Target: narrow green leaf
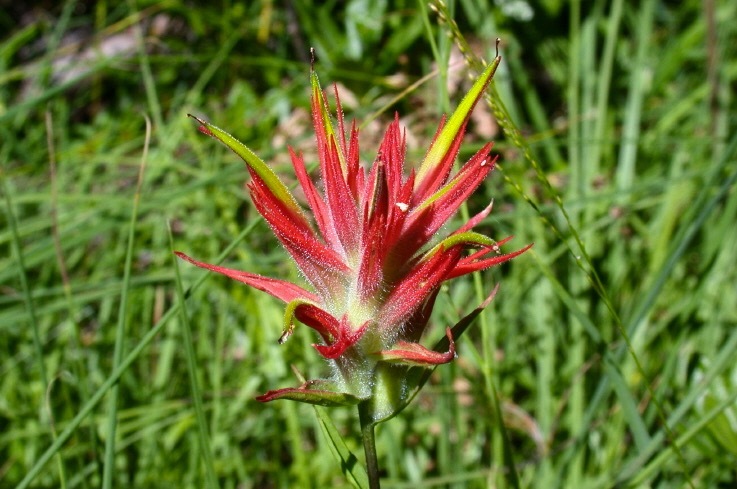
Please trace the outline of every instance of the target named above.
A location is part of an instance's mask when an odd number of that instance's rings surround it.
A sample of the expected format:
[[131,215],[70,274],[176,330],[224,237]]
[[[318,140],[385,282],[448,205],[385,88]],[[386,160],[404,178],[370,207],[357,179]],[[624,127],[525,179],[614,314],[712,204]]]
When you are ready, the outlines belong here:
[[330,417],[322,407],[316,406],[314,407],[321,429],[329,442],[333,452],[340,464],[344,476],[356,486],[360,489],[369,489],[369,484],[368,475],[356,456],[350,450],[341,436]]
[[[140,198],[144,177],[151,136],[151,122],[146,116],[146,136],[143,148],[136,187],[133,199],[124,266],[120,302],[117,321],[113,357],[113,370],[120,365],[124,354],[123,347],[125,340],[125,327],[128,310],[128,296],[130,291],[131,271],[133,260],[136,224],[137,226],[140,204]],[[114,486],[113,479],[115,468],[116,442],[116,435],[118,424],[118,403],[120,384],[115,384],[111,390],[111,394],[108,400],[107,438],[105,444],[105,459],[103,473],[103,489],[109,489]]]
[[[23,489],[29,487],[32,482],[39,474],[48,461],[54,456],[69,439],[83,421],[92,411],[103,398],[108,391],[117,383],[122,375],[138,358],[145,349],[161,332],[170,319],[177,315],[181,303],[176,303],[162,316],[158,323],[145,334],[131,351],[111,373],[90,398],[88,402],[83,405],[54,442],[37,459],[32,467],[18,485],[16,489]],[[245,237],[255,228],[255,219],[252,224],[244,229],[234,241],[220,254],[215,263],[221,263]],[[202,273],[195,283],[190,287],[185,296],[198,288],[212,274]]]
[[[178,260],[174,260],[174,267],[177,298],[180,305],[180,317],[182,328],[182,338],[186,355],[190,384],[197,424],[200,449],[203,455],[203,461],[208,489],[218,489],[219,485],[215,473],[215,465],[207,427],[208,425],[204,412],[203,401],[203,394],[198,380],[197,361],[187,308],[184,288],[182,284]],[[174,245],[170,227],[169,230],[170,249],[173,255]]]

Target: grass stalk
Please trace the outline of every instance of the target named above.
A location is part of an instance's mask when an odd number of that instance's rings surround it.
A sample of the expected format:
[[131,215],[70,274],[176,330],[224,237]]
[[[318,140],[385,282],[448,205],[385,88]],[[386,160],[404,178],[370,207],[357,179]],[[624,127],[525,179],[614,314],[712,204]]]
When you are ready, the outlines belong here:
[[[117,368],[113,370],[91,397],[89,401],[82,406],[74,417],[51,445],[37,459],[32,467],[18,485],[16,489],[24,489],[28,487],[43,469],[46,464],[62,447],[86,418],[126,371],[138,358],[145,349],[171,319],[178,314],[181,304],[177,303],[165,312],[157,324],[149,330],[124,358]],[[232,243],[228,246],[214,263],[221,263],[232,251],[253,229],[255,222],[250,226],[246,227]],[[198,279],[190,287],[185,294],[185,298],[198,288],[208,277],[206,273],[202,273]]]
[[[210,489],[217,489],[219,486],[215,472],[215,466],[202,399],[203,395],[198,378],[198,369],[196,356],[189,318],[186,306],[186,298],[179,271],[178,261],[175,261],[175,270],[177,297],[180,305],[179,309],[182,332],[182,339],[186,356],[188,370],[197,426],[200,449],[203,455],[203,462],[206,478],[206,487]],[[170,237],[172,252],[174,251],[173,238],[170,231]]]
[[[116,330],[113,358],[113,370],[119,366],[123,358],[125,338],[125,326],[128,319],[127,314],[129,306],[128,297],[130,288],[131,270],[133,259],[136,227],[138,218],[140,200],[151,135],[151,122],[146,116],[146,136],[140,164],[131,213],[123,274],[120,302]],[[112,386],[108,402],[107,424],[102,489],[111,489],[113,485],[113,478],[115,470],[116,440],[116,434],[118,422],[118,402],[120,385],[117,383]]]

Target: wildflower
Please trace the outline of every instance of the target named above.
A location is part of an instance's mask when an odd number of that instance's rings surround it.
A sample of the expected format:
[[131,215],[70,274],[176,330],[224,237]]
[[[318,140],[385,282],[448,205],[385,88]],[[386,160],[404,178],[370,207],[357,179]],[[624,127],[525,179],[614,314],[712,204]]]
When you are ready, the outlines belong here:
[[322,341],[313,347],[332,365],[332,377],[327,380],[309,380],[298,387],[273,390],[257,398],[261,401],[288,399],[329,406],[352,405],[371,399],[374,422],[392,416],[406,403],[411,386],[407,373],[412,366],[433,366],[449,362],[456,356],[451,328],[446,329],[448,351],[433,351],[418,343],[426,327],[442,282],[506,262],[530,247],[502,255],[499,248],[511,238],[497,241],[471,230],[489,214],[491,205],[470,219],[463,227],[441,238],[437,234],[492,170],[497,158],[491,155],[492,143],[486,144],[453,175],[453,164],[461,145],[470,113],[493,76],[501,58],[497,57],[479,78],[448,120],[444,118],[421,165],[405,174],[406,139],[397,115],[389,125],[372,164],[364,169],[359,162],[358,131],[354,121],[347,129],[336,88],[335,93],[337,131],[326,97],[313,70],[311,74],[313,124],[316,133],[321,191],[308,173],[302,156],[289,149],[294,170],[306,199],[308,213],[269,166],[239,141],[214,125],[198,119],[200,131],[221,141],[243,159],[252,178],[248,186],[254,204],[309,283],[310,290],[289,282],[200,262],[177,251],[177,255],[197,266],[216,272],[268,293],[286,303],[281,343],[287,340],[299,322],[317,331]]

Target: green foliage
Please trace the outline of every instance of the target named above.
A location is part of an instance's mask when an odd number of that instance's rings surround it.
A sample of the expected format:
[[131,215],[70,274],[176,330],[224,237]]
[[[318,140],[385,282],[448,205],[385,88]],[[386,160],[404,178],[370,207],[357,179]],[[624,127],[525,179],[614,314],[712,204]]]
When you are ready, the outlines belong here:
[[[462,158],[492,138],[501,154],[501,166],[469,204],[471,214],[496,201],[485,233],[498,239],[514,233],[513,247],[535,242],[534,249],[507,265],[442,290],[426,345],[431,345],[501,282],[497,297],[460,342],[457,362],[438,368],[410,407],[376,431],[385,487],[511,487],[514,462],[521,487],[730,487],[737,483],[737,386],[733,361],[737,352],[737,235],[735,83],[736,7],[732,2],[529,2],[532,19],[508,9],[514,2],[450,1],[444,18],[421,2],[221,2],[209,8],[173,0],[118,3],[101,0],[26,7],[20,1],[0,13],[0,180],[0,487],[101,487],[106,476],[114,487],[254,487],[350,487],[339,467],[362,449],[353,410],[331,409],[332,428],[309,407],[285,402],[261,405],[252,398],[272,388],[296,384],[290,364],[312,379],[325,373],[305,327],[280,347],[282,305],[262,294],[187,266],[179,266],[187,310],[180,311],[177,274],[168,234],[171,227],[174,247],[213,263],[219,260],[251,272],[300,280],[249,202],[243,185],[248,175],[235,156],[198,132],[187,112],[231,130],[289,183],[288,143],[313,160],[309,108],[309,47],[315,46],[320,79],[339,83],[346,115],[362,123],[362,151],[369,162],[385,124],[397,109],[407,127],[410,161],[421,162],[442,111],[456,105],[467,88],[466,64],[493,59],[495,37],[502,38],[502,61],[494,83],[493,109],[478,106]],[[154,123],[136,214],[134,200],[146,137],[146,116]],[[325,434],[345,437],[338,450]],[[456,45],[465,38],[470,48],[459,56]]]

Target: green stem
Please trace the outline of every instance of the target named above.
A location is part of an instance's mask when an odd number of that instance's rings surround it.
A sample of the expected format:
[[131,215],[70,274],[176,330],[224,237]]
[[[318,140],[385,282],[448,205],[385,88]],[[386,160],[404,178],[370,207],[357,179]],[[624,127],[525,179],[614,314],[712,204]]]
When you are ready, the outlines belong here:
[[374,431],[375,423],[371,414],[370,401],[365,401],[358,404],[359,418],[365,454],[366,464],[366,469],[369,479],[369,489],[380,489],[380,482],[378,461],[377,457]]

